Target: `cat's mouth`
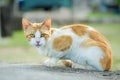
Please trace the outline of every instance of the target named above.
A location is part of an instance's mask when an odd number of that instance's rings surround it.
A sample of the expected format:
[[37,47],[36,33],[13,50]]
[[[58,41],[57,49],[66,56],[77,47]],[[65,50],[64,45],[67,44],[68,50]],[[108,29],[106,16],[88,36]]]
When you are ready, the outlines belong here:
[[37,44],[34,46],[39,47],[41,46],[41,44]]

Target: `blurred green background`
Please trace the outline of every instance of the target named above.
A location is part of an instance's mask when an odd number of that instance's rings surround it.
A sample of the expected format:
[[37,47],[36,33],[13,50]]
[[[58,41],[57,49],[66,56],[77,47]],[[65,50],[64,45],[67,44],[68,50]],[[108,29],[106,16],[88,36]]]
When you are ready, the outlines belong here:
[[22,29],[21,21],[22,17],[23,17],[33,22],[40,22],[44,20],[49,17],[53,18],[52,19],[52,27],[54,27],[58,28],[68,24],[79,23],[89,25],[93,27],[103,34],[109,41],[109,42],[111,45],[113,52],[113,65],[112,70],[120,70],[120,23],[120,5],[119,0],[62,0],[58,1],[56,0],[52,0],[49,3],[44,0],[35,0],[33,3],[32,0],[1,0],[0,5],[0,63],[11,62],[9,63],[24,62],[35,62],[39,63],[43,62],[46,58],[39,55],[38,51],[35,48],[28,44],[28,43],[25,38],[24,33]]

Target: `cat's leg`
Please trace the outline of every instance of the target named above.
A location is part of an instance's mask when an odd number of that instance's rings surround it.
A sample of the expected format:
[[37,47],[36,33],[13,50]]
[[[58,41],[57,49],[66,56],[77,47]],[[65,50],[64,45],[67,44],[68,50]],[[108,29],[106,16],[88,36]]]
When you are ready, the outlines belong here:
[[72,61],[68,60],[62,60],[62,62],[64,65],[64,66],[68,67],[72,67]]
[[90,70],[95,70],[100,71],[104,71],[104,70],[100,64],[98,60],[98,62],[94,61],[89,62],[88,60],[87,66],[88,65]]
[[47,65],[45,66],[51,67],[55,66],[59,59],[60,58],[47,58],[49,59],[45,60],[44,65]]
[[98,71],[104,71],[103,67],[101,66],[100,61],[103,57],[104,56],[104,52],[101,50],[102,49],[96,46],[93,46],[85,49],[87,50],[83,52],[87,54],[83,55],[85,56],[85,61],[86,65],[88,65],[92,67]]
[[79,64],[75,63],[70,60],[62,60],[62,64],[63,63],[65,67],[78,68],[84,67]]
[[94,67],[88,64],[87,64],[83,66],[85,67],[84,68],[88,70],[96,70]]

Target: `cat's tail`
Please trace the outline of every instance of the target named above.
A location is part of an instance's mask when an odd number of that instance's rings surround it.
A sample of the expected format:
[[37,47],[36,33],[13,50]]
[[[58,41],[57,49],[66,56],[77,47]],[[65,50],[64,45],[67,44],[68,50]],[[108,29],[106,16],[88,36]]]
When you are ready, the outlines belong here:
[[[112,67],[112,56],[110,55],[105,57],[101,60],[101,64],[104,70],[105,71],[109,71]],[[102,61],[103,59],[103,63]]]

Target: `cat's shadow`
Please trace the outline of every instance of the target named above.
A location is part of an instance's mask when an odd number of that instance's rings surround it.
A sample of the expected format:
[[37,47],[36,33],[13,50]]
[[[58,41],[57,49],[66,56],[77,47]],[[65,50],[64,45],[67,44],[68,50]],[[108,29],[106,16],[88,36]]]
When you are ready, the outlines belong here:
[[79,68],[74,68],[66,67],[61,65],[57,65],[53,67],[49,67],[41,64],[37,64],[33,65],[28,65],[24,67],[21,67],[27,70],[33,71],[37,72],[36,71],[40,72],[55,73],[62,73],[77,74],[82,74],[96,76],[99,78],[106,77],[110,78],[108,77],[112,77],[116,75],[116,76],[120,76],[120,71],[101,71],[91,70]]
[[[103,71],[101,71],[91,70],[80,68],[76,68],[66,67],[62,65],[58,65],[51,67],[50,67],[40,64],[36,65],[32,65],[27,68],[30,69],[34,70],[47,71],[58,72],[62,72],[75,73],[73,72],[77,73],[81,73],[82,71],[82,73],[85,72],[92,72],[103,73]],[[110,71],[104,71],[105,72],[112,72]]]

